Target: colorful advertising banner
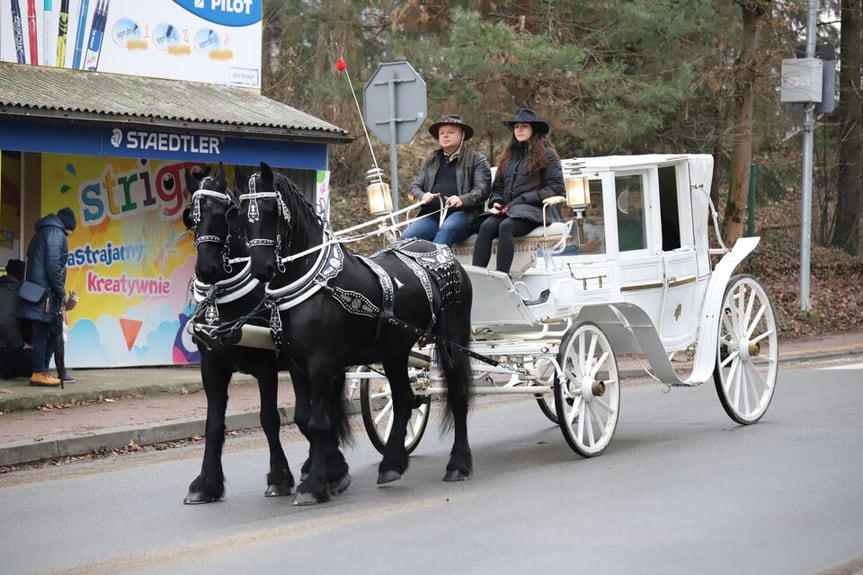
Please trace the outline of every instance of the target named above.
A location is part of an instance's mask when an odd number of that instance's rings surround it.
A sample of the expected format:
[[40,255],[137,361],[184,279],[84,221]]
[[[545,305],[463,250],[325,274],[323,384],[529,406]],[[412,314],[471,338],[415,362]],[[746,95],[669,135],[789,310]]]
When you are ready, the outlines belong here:
[[75,309],[68,314],[69,338],[66,348],[66,363],[71,367],[111,367],[185,364],[199,361],[197,350],[184,330],[192,306],[188,288],[194,270],[195,256],[193,239],[182,224],[182,211],[188,196],[184,189],[185,171],[204,168],[204,164],[162,161],[47,155],[42,156],[43,215],[69,205],[76,214],[77,228],[70,238],[66,291],[75,291],[81,299]]
[[0,7],[0,60],[28,64],[233,85],[260,90],[262,0],[2,0]]

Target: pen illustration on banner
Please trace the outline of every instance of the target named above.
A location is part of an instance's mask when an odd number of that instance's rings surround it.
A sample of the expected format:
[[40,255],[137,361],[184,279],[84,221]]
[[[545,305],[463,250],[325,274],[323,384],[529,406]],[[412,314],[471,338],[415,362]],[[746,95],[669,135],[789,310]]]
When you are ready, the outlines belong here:
[[142,31],[140,26],[134,21],[125,17],[116,21],[112,28],[112,36],[117,45],[127,50],[146,50],[148,46],[147,40],[142,37]]
[[97,70],[104,37],[104,33],[107,21],[107,15],[109,0],[99,0],[91,25],[91,32],[87,51],[84,63],[84,69],[91,71]]
[[17,60],[17,63],[22,64],[26,63],[26,55],[24,43],[24,37],[23,26],[21,16],[19,0],[11,0],[11,7],[13,31]]
[[28,12],[28,26],[30,55],[30,63],[37,66],[39,62],[38,53],[38,33],[35,0],[27,0]]
[[78,15],[78,19],[76,31],[72,68],[75,69],[80,69],[81,65],[85,34],[86,30],[86,22],[89,9],[89,0],[81,0]]
[[51,42],[51,34],[48,32],[53,29],[52,6],[52,0],[44,0],[43,9],[43,65],[50,66]]
[[57,48],[56,52],[57,56],[56,63],[56,67],[65,67],[66,55],[66,45],[68,29],[68,22],[69,0],[62,0],[58,21],[58,25]]

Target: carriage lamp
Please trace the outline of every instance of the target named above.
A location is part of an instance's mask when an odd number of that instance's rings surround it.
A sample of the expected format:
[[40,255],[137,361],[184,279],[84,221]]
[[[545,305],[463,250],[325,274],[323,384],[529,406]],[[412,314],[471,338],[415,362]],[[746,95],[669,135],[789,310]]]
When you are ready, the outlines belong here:
[[590,199],[589,180],[587,176],[577,175],[570,175],[565,177],[565,181],[567,204],[575,210],[582,213],[590,203]]
[[392,212],[392,199],[389,185],[383,181],[383,170],[377,167],[366,171],[366,178],[369,183],[366,189],[368,201],[369,211],[373,216],[380,216]]
[[576,161],[570,160],[564,160],[562,163],[566,192],[567,205],[571,207],[576,215],[576,225],[577,229],[579,246],[584,245],[584,211],[590,203],[590,199],[589,178],[581,173],[580,166]]

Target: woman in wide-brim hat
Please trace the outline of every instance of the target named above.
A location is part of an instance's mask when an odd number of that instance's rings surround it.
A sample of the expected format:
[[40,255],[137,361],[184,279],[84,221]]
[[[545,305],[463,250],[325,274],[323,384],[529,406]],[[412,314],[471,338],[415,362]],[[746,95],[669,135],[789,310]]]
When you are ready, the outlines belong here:
[[534,110],[527,108],[521,108],[516,112],[515,117],[511,120],[507,120],[502,123],[511,130],[513,130],[516,124],[523,123],[530,124],[534,132],[540,135],[549,134],[550,130],[548,123],[540,119],[538,114]]
[[496,270],[509,273],[514,255],[514,238],[526,235],[532,230],[543,223],[543,201],[549,197],[565,195],[565,187],[560,159],[549,138],[550,127],[533,109],[521,108],[516,113],[513,119],[502,122],[512,131],[512,141],[497,160],[497,170],[488,202],[490,209],[480,225],[472,262],[474,266],[486,267],[491,257],[491,249],[494,238],[498,238]]

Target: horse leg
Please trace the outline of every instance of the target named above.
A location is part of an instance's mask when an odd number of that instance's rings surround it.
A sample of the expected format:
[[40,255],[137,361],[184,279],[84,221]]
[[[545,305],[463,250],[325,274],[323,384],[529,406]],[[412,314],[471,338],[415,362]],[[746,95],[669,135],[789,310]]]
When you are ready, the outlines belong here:
[[454,366],[443,366],[444,374],[447,381],[447,404],[452,416],[454,435],[454,441],[446,471],[443,481],[462,481],[471,478],[473,471],[473,464],[472,455],[468,440],[467,425],[467,420],[470,397],[470,391],[471,377],[469,361],[465,354],[459,353]]
[[[310,443],[310,465],[307,473],[297,488],[294,501],[294,505],[310,505],[329,501],[331,497],[330,484],[334,482],[329,476],[330,467],[335,462],[343,461],[343,457],[338,452],[338,438],[347,434],[347,415],[343,405],[342,397],[344,377],[335,377],[331,365],[327,365],[329,358],[321,357],[315,363],[320,366],[309,365],[310,399],[307,433]],[[346,462],[340,483],[342,492],[350,481]]]
[[310,387],[308,379],[305,374],[301,373],[297,370],[291,370],[291,377],[295,399],[294,422],[299,430],[309,443],[309,454],[301,467],[300,482],[305,481],[308,475],[311,464],[311,439],[309,433],[309,421],[311,417],[311,404]]
[[384,371],[389,381],[393,406],[393,423],[383,453],[383,458],[379,466],[379,472],[377,483],[380,485],[399,480],[407,469],[409,464],[409,455],[405,446],[406,431],[414,404],[414,396],[410,384],[408,372],[408,354],[397,359],[391,360],[383,363]]
[[199,504],[219,501],[224,495],[224,477],[221,459],[225,436],[225,419],[228,397],[228,385],[232,376],[232,367],[226,362],[220,361],[214,356],[215,352],[203,351],[201,361],[201,372],[203,385],[207,400],[207,411],[205,431],[205,450],[200,474],[191,482],[188,493],[184,500],[184,504]]
[[270,454],[270,470],[267,476],[267,488],[265,492],[265,497],[285,496],[291,494],[294,486],[294,478],[290,470],[289,465],[280,441],[281,418],[278,409],[278,373],[275,365],[265,365],[255,374],[258,382],[261,403],[260,418],[261,425],[266,435]]
[[[312,455],[311,440],[309,434],[309,422],[311,418],[311,403],[308,379],[302,376],[292,377],[295,395],[295,414],[294,421],[300,431],[310,442],[309,456],[303,464],[301,470],[301,481],[306,481],[312,461]],[[331,494],[341,494],[346,490],[352,480],[343,454],[339,448],[339,439],[337,434],[332,433],[329,438],[332,448],[327,464],[327,479],[328,489]],[[330,410],[343,410],[341,394],[333,394]],[[334,377],[333,384],[336,389],[344,387],[344,372]]]

